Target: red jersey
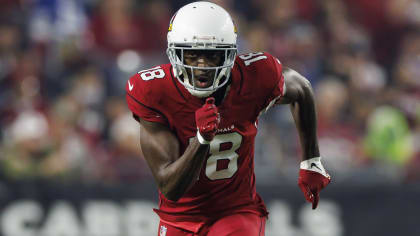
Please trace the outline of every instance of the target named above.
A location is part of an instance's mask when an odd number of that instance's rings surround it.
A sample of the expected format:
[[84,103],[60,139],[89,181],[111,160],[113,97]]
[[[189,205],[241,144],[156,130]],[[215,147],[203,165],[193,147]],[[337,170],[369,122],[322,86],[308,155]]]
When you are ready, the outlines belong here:
[[[201,171],[197,182],[176,202],[166,199],[160,192],[160,200],[158,213],[162,220],[173,222],[196,222],[203,219],[239,212],[251,212],[262,215],[268,214],[260,196],[256,193],[254,169],[254,142],[257,131],[257,124],[259,115],[273,105],[278,98],[284,94],[284,80],[282,74],[282,66],[278,59],[266,53],[252,53],[243,55],[237,57],[231,73],[231,82],[226,90],[226,94],[218,108],[221,119],[215,138],[211,141],[208,158]],[[135,116],[148,121],[161,123],[169,127],[178,138],[180,145],[181,154],[185,151],[190,139],[196,136],[195,111],[203,106],[205,99],[201,99],[190,94],[174,75],[171,64],[166,64],[147,70],[141,71],[130,78],[126,86],[128,106]]]

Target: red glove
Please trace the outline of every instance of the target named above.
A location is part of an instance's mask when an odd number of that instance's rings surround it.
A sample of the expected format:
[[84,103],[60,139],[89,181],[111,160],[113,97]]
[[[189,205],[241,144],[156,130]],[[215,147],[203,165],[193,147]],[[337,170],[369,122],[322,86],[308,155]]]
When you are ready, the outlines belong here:
[[329,184],[331,179],[330,175],[326,172],[321,162],[321,157],[316,157],[301,162],[298,181],[298,185],[304,194],[307,201],[312,203],[312,209],[316,209],[319,199],[319,192]]
[[218,126],[220,122],[220,116],[217,108],[214,103],[215,103],[215,100],[212,96],[206,99],[205,104],[195,112],[195,116],[196,124],[198,129],[197,136],[201,144],[207,144],[212,141],[216,133]]

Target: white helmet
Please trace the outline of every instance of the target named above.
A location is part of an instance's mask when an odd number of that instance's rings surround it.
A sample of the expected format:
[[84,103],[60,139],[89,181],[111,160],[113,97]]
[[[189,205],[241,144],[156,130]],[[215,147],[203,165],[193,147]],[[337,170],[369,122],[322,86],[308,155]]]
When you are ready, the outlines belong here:
[[[231,70],[233,66],[237,52],[236,41],[237,36],[236,29],[228,12],[221,7],[213,3],[207,2],[195,2],[184,6],[172,17],[167,35],[168,45],[167,54],[174,69],[174,73],[177,78],[186,88],[192,95],[199,97],[207,97],[218,89],[222,87],[228,82]],[[224,60],[222,66],[208,67],[189,66],[184,64],[184,50],[220,50],[224,52]],[[215,70],[215,74],[212,85],[206,88],[200,88],[195,85],[193,69]],[[186,68],[191,69],[191,74],[193,78],[189,79]]]

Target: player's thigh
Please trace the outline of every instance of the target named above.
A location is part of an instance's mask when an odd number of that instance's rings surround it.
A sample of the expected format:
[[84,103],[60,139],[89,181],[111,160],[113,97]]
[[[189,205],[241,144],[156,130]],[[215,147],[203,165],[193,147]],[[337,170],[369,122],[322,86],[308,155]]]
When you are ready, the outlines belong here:
[[194,236],[194,234],[192,232],[186,231],[182,229],[169,225],[161,221],[160,220],[158,231],[158,236]]
[[264,236],[265,230],[266,217],[250,213],[239,213],[241,214],[236,214],[224,217],[218,220],[209,227],[208,231],[207,236],[228,236],[226,235],[233,236]]

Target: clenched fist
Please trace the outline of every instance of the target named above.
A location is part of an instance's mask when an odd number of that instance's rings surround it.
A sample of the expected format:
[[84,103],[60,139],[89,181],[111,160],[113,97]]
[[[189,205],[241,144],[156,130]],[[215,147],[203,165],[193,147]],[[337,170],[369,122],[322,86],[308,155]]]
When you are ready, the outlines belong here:
[[215,99],[212,97],[207,98],[205,104],[195,112],[195,118],[198,131],[197,136],[201,144],[207,144],[212,141],[216,133],[218,126],[220,122],[220,115],[218,109],[215,105]]
[[329,184],[331,180],[330,175],[326,171],[321,162],[321,157],[316,157],[301,162],[299,174],[298,185],[304,194],[307,201],[312,203],[312,209],[316,209],[319,201],[319,192]]

